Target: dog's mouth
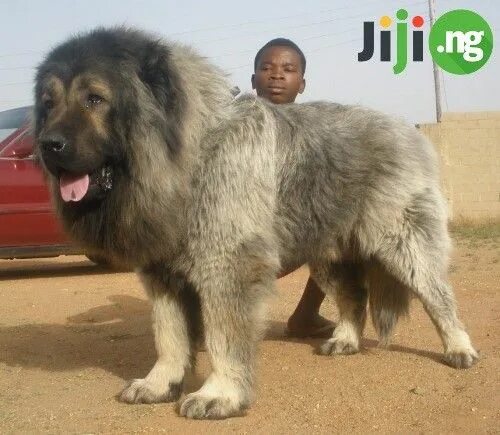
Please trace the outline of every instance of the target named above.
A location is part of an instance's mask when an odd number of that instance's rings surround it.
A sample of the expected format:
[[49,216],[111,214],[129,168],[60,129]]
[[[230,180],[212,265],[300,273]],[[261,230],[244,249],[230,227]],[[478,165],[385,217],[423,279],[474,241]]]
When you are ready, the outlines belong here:
[[65,202],[79,202],[84,200],[97,199],[101,198],[113,188],[113,171],[111,166],[106,165],[90,173],[82,174],[76,174],[65,171],[61,171],[59,175],[59,188],[62,200]]

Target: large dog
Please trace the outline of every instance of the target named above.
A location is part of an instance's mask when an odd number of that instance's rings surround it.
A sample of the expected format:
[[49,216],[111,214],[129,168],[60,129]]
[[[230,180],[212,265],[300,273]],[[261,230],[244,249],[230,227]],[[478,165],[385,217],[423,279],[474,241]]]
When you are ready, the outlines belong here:
[[158,360],[146,378],[133,380],[120,395],[127,403],[171,401],[179,398],[185,373],[192,365],[197,337],[203,334],[214,370],[200,390],[187,395],[179,406],[179,414],[194,418],[223,418],[239,413],[251,403],[254,380],[254,361],[267,295],[272,292],[278,271],[307,263],[316,282],[326,294],[334,296],[339,308],[338,326],[321,348],[323,355],[348,354],[358,352],[369,300],[374,324],[383,343],[387,342],[399,316],[406,312],[411,293],[419,297],[443,340],[446,362],[455,367],[468,368],[479,358],[456,315],[454,296],[446,278],[449,241],[445,204],[439,188],[438,164],[434,148],[414,127],[369,109],[323,102],[277,106],[250,95],[235,101],[224,74],[188,47],[167,43],[135,30],[116,28],[96,30],[73,38],[54,49],[39,67],[36,79],[35,129],[39,154],[59,214],[69,234],[89,250],[137,267],[153,305],[153,321]]

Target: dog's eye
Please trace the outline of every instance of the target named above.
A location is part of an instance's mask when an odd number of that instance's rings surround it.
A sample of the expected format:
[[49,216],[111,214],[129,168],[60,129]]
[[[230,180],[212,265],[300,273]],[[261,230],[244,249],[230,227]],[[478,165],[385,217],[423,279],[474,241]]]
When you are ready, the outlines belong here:
[[54,106],[54,101],[51,99],[47,99],[43,101],[43,106],[47,111],[51,110]]
[[104,99],[98,95],[94,94],[89,94],[87,98],[86,105],[88,107],[97,105],[101,103]]

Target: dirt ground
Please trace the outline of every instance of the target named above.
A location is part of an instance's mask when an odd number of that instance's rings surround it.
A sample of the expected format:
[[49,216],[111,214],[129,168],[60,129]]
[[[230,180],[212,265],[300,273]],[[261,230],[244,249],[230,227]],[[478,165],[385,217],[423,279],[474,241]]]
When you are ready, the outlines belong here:
[[[471,370],[457,371],[441,363],[441,342],[418,301],[413,301],[410,319],[400,322],[390,351],[377,348],[371,324],[366,330],[363,351],[357,355],[341,357],[324,357],[313,353],[321,340],[290,340],[283,335],[286,321],[298,301],[308,273],[306,267],[279,281],[279,291],[269,315],[270,328],[258,355],[258,398],[245,416],[221,421],[191,421],[177,416],[173,404],[128,405],[118,402],[115,396],[129,378],[145,376],[156,360],[150,324],[150,306],[134,274],[108,271],[93,265],[83,257],[61,257],[52,259],[0,261],[0,433],[141,433],[145,432],[188,433],[330,433],[339,432],[424,433],[500,433],[500,238],[461,237],[456,238],[450,277],[456,291],[460,314],[483,358]],[[206,352],[201,352],[195,373],[187,380],[186,391],[196,390],[210,371]],[[325,302],[321,313],[332,319],[337,318],[333,303]]]

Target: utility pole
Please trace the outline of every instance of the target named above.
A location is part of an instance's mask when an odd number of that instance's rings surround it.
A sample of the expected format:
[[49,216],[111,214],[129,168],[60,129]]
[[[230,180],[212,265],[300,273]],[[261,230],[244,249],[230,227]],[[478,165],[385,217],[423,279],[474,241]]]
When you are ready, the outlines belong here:
[[[441,122],[442,109],[441,108],[441,90],[440,83],[439,70],[434,60],[432,58],[434,79],[435,95],[436,117],[438,123]],[[429,11],[430,23],[430,28],[432,28],[435,20],[435,0],[428,0]]]

